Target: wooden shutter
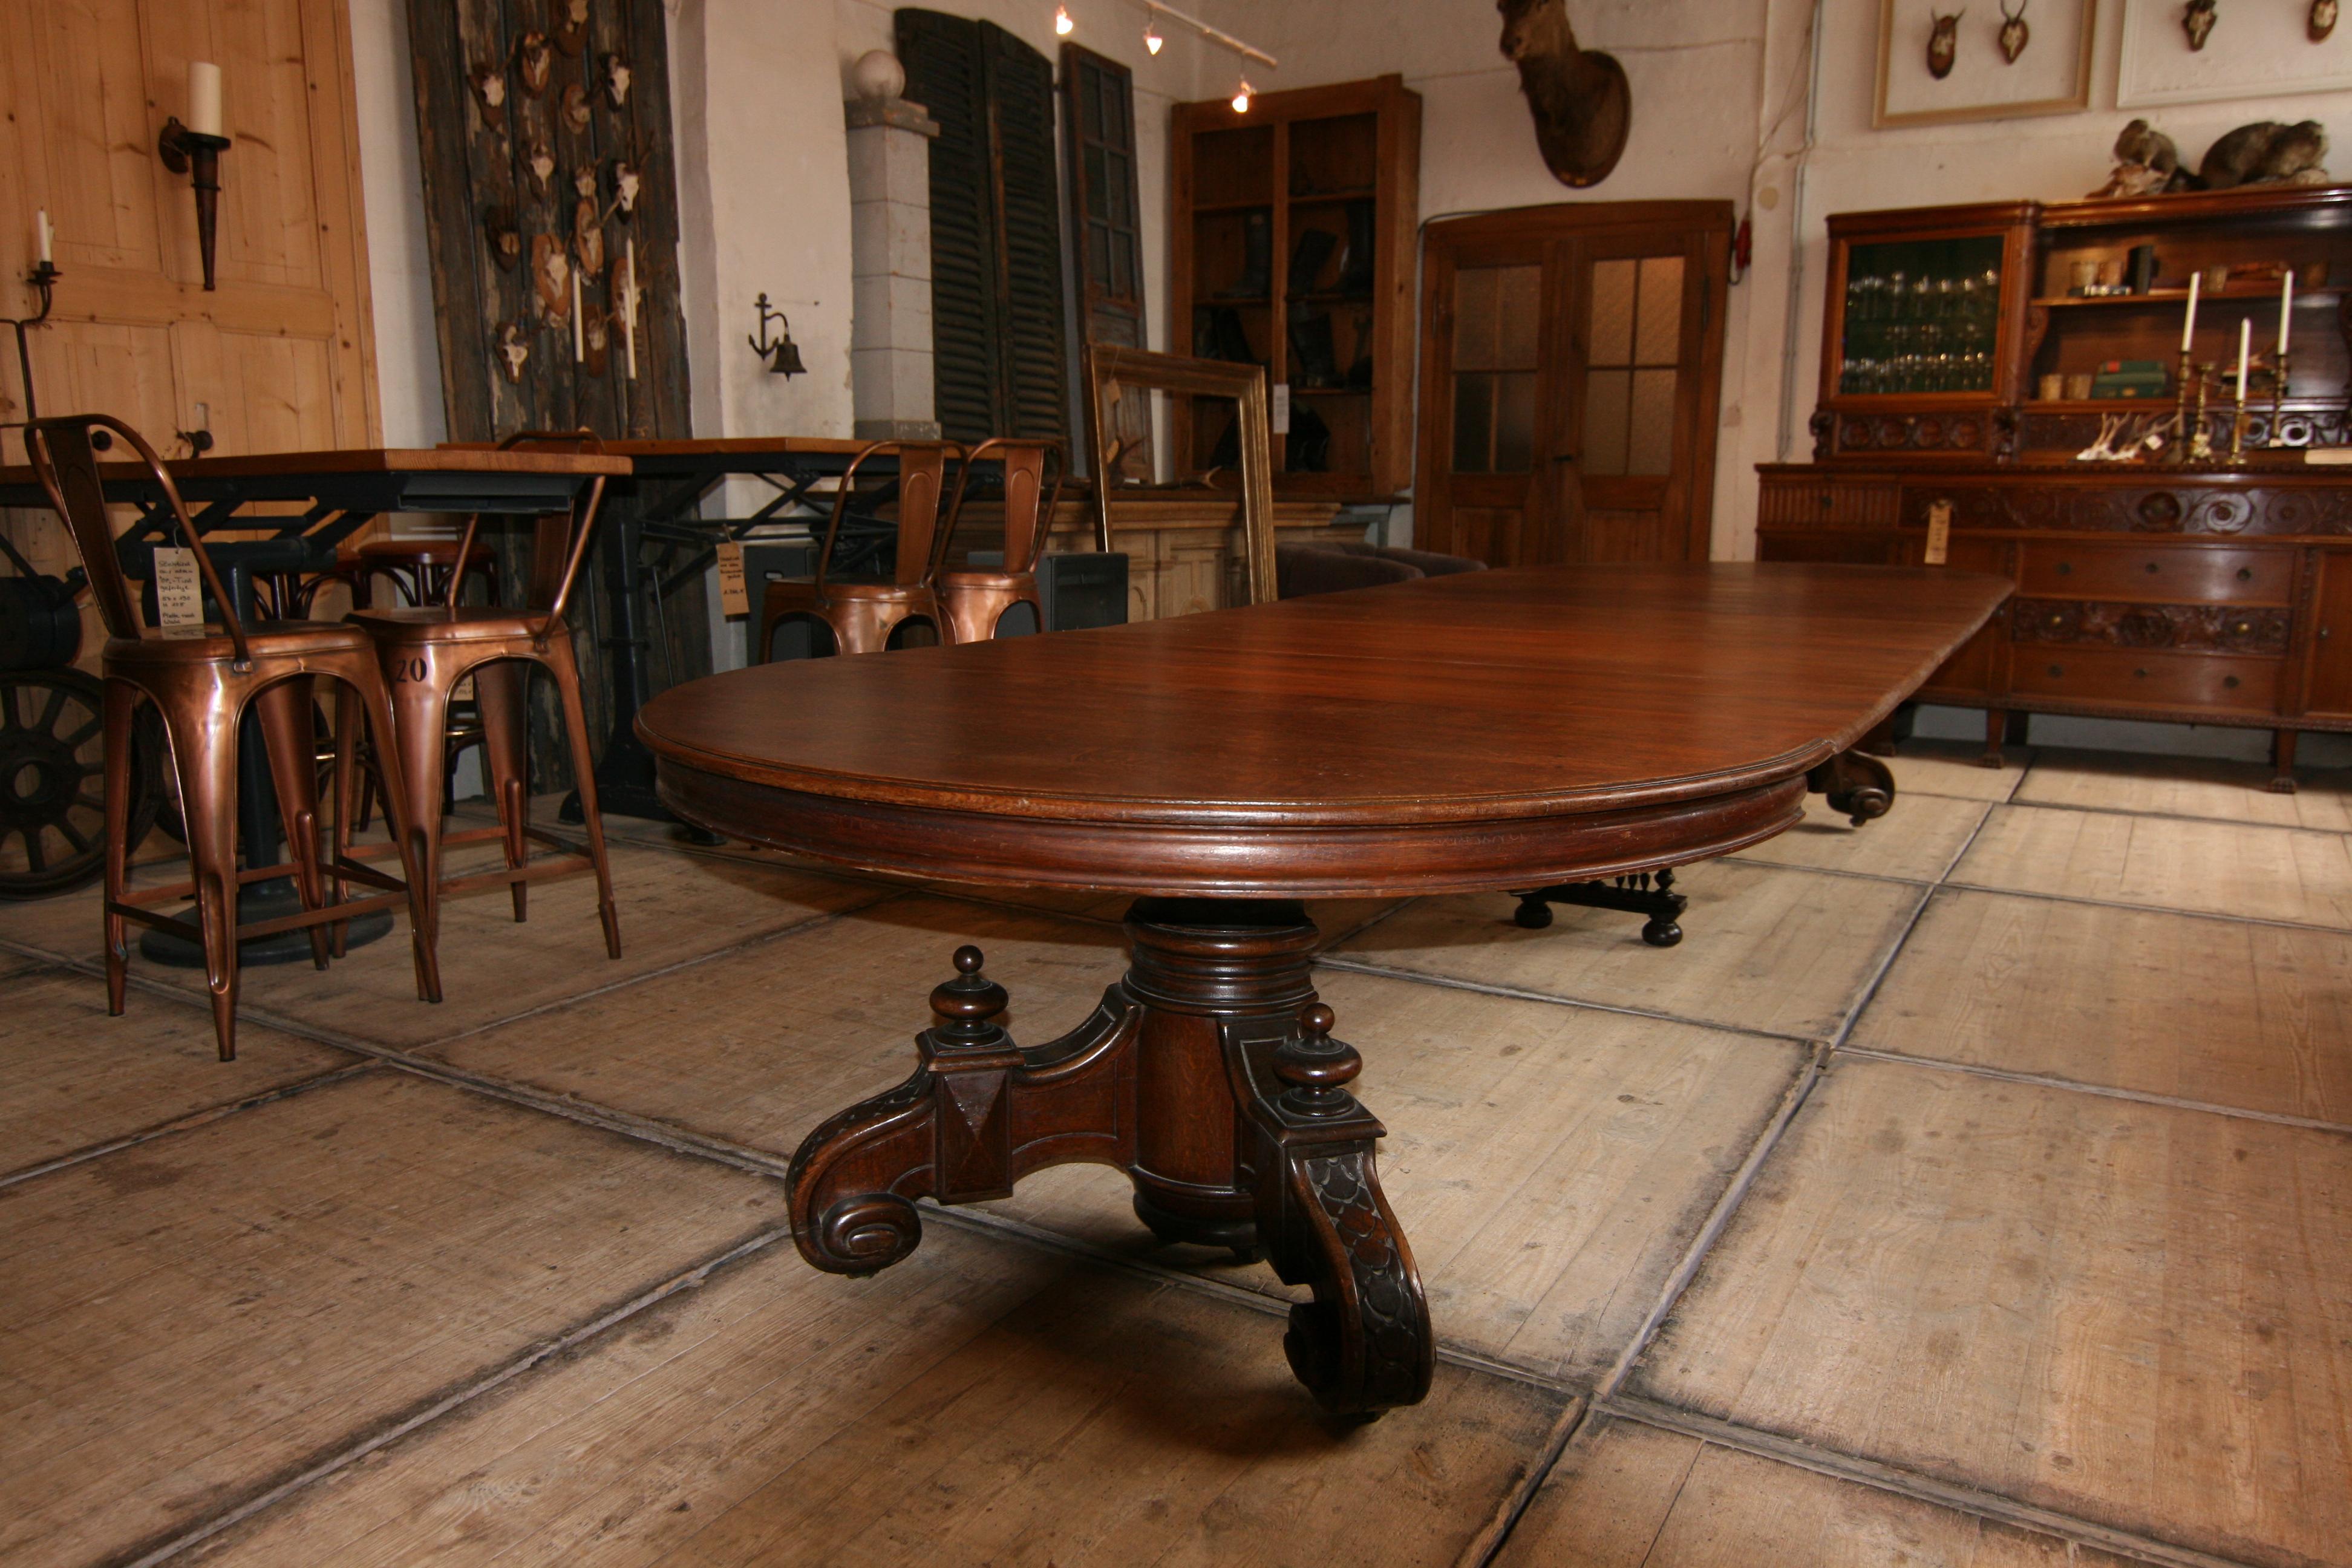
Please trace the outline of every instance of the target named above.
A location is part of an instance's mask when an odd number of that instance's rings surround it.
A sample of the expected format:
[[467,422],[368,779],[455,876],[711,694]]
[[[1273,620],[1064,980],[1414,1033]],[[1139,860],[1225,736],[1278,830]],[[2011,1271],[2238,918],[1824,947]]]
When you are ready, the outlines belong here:
[[1082,329],[1087,342],[1143,348],[1143,292],[1131,73],[1126,67],[1073,43],[1061,45],[1070,174],[1069,212],[1077,242],[1075,252],[1080,292]]
[[1066,440],[1068,421],[1058,188],[1055,156],[1053,75],[1049,60],[997,26],[913,8],[895,13],[898,51],[908,76],[908,99],[923,105],[942,130],[930,150],[936,411],[945,436],[967,442],[998,435]]

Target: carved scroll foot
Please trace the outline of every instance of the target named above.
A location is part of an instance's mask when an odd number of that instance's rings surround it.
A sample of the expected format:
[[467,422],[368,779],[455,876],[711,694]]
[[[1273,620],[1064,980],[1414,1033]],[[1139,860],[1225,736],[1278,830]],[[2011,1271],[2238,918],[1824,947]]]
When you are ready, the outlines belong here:
[[1076,1032],[1045,1047],[1024,1052],[996,1021],[1007,1004],[1006,993],[983,975],[982,952],[967,945],[954,954],[958,976],[931,992],[936,1024],[916,1037],[921,1064],[908,1080],[828,1120],[803,1141],[788,1174],[790,1216],[801,1255],[820,1269],[854,1276],[871,1274],[910,1255],[922,1237],[915,1201],[925,1195],[950,1205],[1009,1195],[1020,1175],[1046,1164],[1086,1159],[1123,1165],[1132,1159],[1131,1079],[1136,1009],[1106,1004]]
[[1858,750],[1841,753],[1811,771],[1807,779],[1809,791],[1824,795],[1831,808],[1847,816],[1851,823],[1857,827],[1887,814],[1897,793],[1893,774],[1883,762]]
[[1294,1373],[1326,1409],[1367,1418],[1426,1396],[1433,1365],[1433,1341],[1422,1287],[1408,1246],[1377,1181],[1374,1142],[1384,1131],[1345,1087],[1360,1072],[1360,1057],[1352,1047],[1331,1039],[1332,1010],[1317,1003],[1301,1011],[1298,1032],[1274,1052],[1270,1066],[1280,1094],[1257,1100],[1251,1109],[1265,1145],[1259,1193],[1259,1227],[1277,1272],[1286,1283],[1310,1285],[1315,1300],[1293,1306],[1284,1348]]

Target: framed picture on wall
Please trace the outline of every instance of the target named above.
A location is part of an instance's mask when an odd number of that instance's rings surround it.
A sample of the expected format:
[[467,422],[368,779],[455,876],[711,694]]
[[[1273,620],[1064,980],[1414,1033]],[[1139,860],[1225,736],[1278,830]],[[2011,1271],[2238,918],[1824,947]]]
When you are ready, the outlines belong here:
[[2221,5],[2203,50],[2191,49],[2178,0],[2123,0],[2117,106],[2128,108],[2352,89],[2352,27],[2340,27],[2316,44],[2308,36],[2308,8],[2305,4]]
[[[2098,0],[1883,0],[1874,126],[1883,128],[1991,120],[2074,112],[2089,108]],[[1931,67],[1931,49],[1941,31],[1949,49],[1948,65],[1941,77]],[[2011,59],[2002,40],[2021,22],[2025,44]]]

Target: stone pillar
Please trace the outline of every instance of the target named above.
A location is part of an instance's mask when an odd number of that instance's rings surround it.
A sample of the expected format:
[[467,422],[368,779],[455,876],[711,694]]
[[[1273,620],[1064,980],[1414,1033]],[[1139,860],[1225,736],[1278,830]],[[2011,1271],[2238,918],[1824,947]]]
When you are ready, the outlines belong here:
[[859,439],[937,439],[940,433],[935,412],[930,230],[929,205],[929,142],[940,130],[921,107],[903,100],[904,72],[894,58],[878,49],[859,59],[855,72],[862,95],[846,106],[849,180],[852,206],[853,312],[851,348],[855,433]]

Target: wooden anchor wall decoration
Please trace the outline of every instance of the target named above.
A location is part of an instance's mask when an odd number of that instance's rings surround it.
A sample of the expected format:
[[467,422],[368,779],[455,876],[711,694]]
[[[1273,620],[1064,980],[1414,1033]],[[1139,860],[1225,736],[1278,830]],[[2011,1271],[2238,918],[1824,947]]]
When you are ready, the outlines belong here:
[[664,0],[411,0],[408,12],[447,432],[452,439],[493,439],[519,429],[592,428],[611,438],[688,436],[687,363],[677,263],[678,228]]

